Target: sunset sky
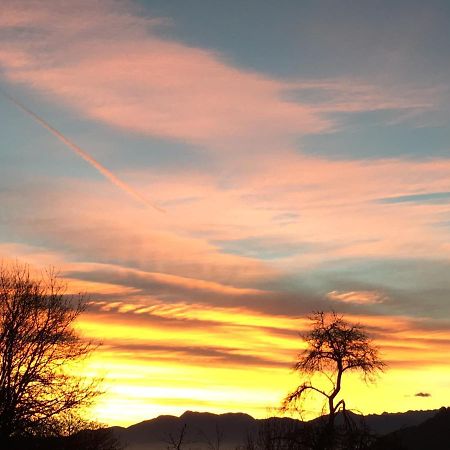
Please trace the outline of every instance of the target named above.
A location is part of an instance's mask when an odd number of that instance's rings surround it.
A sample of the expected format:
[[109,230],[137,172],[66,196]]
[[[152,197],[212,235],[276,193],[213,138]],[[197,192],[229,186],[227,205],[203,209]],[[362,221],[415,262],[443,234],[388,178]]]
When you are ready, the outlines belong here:
[[[92,414],[104,423],[126,425],[164,414],[180,414],[186,410],[219,412],[240,411],[264,418],[301,379],[289,369],[303,345],[298,333],[305,330],[310,311],[333,309],[368,328],[389,368],[374,386],[367,386],[355,375],[344,380],[347,405],[366,413],[437,408],[450,403],[450,5],[449,1],[217,0],[1,0],[0,13],[0,260],[28,262],[34,268],[57,267],[72,292],[88,292],[92,305],[79,324],[81,333],[104,343],[83,371],[104,378],[104,394]],[[318,414],[321,404],[311,402],[308,412]]]

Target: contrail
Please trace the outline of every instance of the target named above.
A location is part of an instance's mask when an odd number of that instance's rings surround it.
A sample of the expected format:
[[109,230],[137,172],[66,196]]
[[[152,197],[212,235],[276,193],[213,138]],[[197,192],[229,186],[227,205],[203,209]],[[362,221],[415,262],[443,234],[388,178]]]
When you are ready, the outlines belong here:
[[136,200],[148,207],[155,209],[160,212],[165,212],[165,210],[158,206],[150,202],[146,199],[138,192],[126,183],[120,179],[85,151],[66,137],[42,118],[15,99],[8,94],[2,91],[3,95],[18,108],[33,118],[38,123],[41,125],[82,158],[116,186],[121,189]]

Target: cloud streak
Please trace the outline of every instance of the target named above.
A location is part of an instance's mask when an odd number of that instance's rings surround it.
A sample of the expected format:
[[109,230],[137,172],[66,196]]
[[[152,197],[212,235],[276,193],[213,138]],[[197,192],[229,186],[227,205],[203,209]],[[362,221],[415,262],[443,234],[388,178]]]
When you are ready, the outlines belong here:
[[141,194],[129,185],[123,181],[84,150],[65,136],[41,117],[10,95],[2,91],[2,94],[13,104],[32,118],[37,123],[43,127],[94,168],[110,182],[135,200],[147,207],[155,210],[164,214],[165,210],[155,204],[150,202]]

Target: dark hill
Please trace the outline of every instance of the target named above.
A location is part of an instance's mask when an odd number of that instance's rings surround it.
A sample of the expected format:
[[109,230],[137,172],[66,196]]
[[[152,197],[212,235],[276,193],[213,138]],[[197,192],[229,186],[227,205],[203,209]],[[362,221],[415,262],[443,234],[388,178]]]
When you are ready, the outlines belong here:
[[191,449],[209,448],[217,443],[218,438],[224,448],[234,448],[245,441],[247,434],[255,434],[257,426],[257,421],[249,415],[241,413],[230,413],[218,415],[210,413],[204,413],[187,411],[179,417],[173,416],[162,416],[133,425],[127,428],[114,427],[114,433],[130,450],[139,449],[166,449],[171,446],[171,440],[178,440],[184,428],[184,442]]
[[[376,414],[372,414],[364,416],[352,413],[349,413],[355,423],[359,425],[364,425],[374,433],[378,435],[384,435],[403,428],[417,425],[434,416],[437,412],[437,410],[418,411],[410,410],[410,411],[399,413],[385,413],[378,415]],[[338,424],[342,423],[342,418],[340,414],[337,420]]]
[[380,448],[386,449],[413,450],[450,450],[450,408],[441,408],[434,416],[420,424],[401,429],[389,434],[382,439]]
[[[216,450],[219,438],[221,450],[233,449],[244,444],[249,436],[256,438],[260,429],[292,430],[296,427],[303,427],[303,422],[288,418],[255,419],[247,414],[237,413],[217,414],[187,411],[179,417],[165,415],[133,425],[127,428],[113,427],[111,431],[127,446],[126,450],[166,450],[172,447],[171,440],[177,440],[184,428],[184,447],[193,450]],[[403,428],[402,433],[420,427],[421,422],[434,420],[437,410],[431,411],[410,411],[403,413],[384,413],[380,415],[369,415],[364,417],[365,424],[373,432],[379,435],[384,435]],[[431,449],[450,448],[450,447],[412,447],[413,450]],[[355,421],[360,421],[362,416],[354,415]],[[438,419],[439,423],[447,419]],[[405,439],[409,440],[409,437],[405,433]],[[436,430],[441,425],[435,425]]]

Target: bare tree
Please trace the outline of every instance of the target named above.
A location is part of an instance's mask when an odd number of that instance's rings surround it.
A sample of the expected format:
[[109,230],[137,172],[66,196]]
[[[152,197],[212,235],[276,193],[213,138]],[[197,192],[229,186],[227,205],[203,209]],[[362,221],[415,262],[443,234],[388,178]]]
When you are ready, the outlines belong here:
[[167,449],[168,450],[182,450],[185,445],[189,443],[186,438],[187,438],[187,425],[185,422],[183,425],[176,434],[172,433],[169,433],[166,439]]
[[38,279],[31,276],[28,267],[17,264],[12,267],[0,266],[0,445],[25,436],[39,436],[51,434],[57,427],[58,419],[70,412],[88,406],[99,393],[96,382],[89,382],[73,373],[75,365],[91,354],[95,346],[89,342],[82,340],[73,327],[75,321],[85,309],[86,301],[83,296],[66,296],[64,287],[55,275],[54,271],[50,271]]
[[199,434],[204,442],[206,443],[208,450],[220,450],[223,442],[224,434],[217,422],[215,425],[214,434],[214,436],[211,436],[204,431],[203,430],[199,430]]
[[[345,422],[351,420],[346,413],[344,398],[339,398],[344,374],[348,372],[359,372],[367,382],[373,381],[376,375],[384,369],[385,365],[379,357],[378,349],[373,345],[362,325],[349,323],[335,313],[316,312],[310,317],[312,324],[311,329],[303,337],[308,347],[299,354],[293,369],[306,376],[306,380],[285,397],[282,408],[286,410],[302,401],[310,393],[316,393],[324,398],[328,415],[323,435],[326,437],[326,442],[321,444],[322,448],[332,448],[335,440],[335,422],[337,413],[342,410]],[[317,374],[323,375],[330,385],[329,389],[313,384],[311,377]]]

